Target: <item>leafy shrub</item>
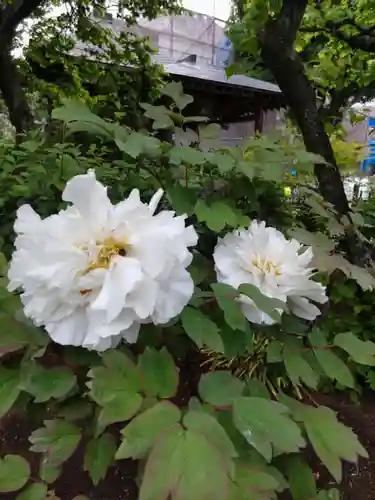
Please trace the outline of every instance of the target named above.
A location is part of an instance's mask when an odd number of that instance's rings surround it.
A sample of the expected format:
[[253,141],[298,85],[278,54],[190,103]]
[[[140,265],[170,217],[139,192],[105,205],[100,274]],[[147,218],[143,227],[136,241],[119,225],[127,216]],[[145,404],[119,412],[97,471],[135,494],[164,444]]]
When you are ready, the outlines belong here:
[[[305,270],[302,255],[311,246],[315,255],[313,265],[323,281],[337,272],[346,275],[345,286],[372,290],[375,282],[371,273],[350,263],[340,251],[340,241],[348,226],[312,189],[301,188],[298,204],[283,197],[282,186],[291,166],[287,158],[272,140],[255,138],[243,148],[210,149],[207,145],[218,130],[200,118],[184,116],[182,112],[191,99],[176,82],[168,84],[162,91],[171,101],[170,106],[141,105],[153,125],[153,133],[135,131],[95,115],[82,102],[70,101],[53,112],[54,119],[64,123],[65,143],[50,145],[36,136],[16,146],[3,142],[0,197],[3,221],[2,234],[3,247],[0,307],[3,328],[0,343],[3,355],[0,371],[0,416],[7,414],[14,406],[29,412],[37,406],[44,411],[44,423],[30,435],[31,451],[41,454],[39,478],[31,484],[29,463],[20,455],[9,455],[0,462],[0,492],[19,492],[25,499],[39,484],[41,500],[52,486],[65,463],[81,444],[85,451],[84,466],[96,485],[119,459],[138,459],[141,477],[140,500],[187,499],[273,499],[283,490],[290,489],[296,500],[329,500],[336,490],[317,492],[314,477],[301,453],[309,443],[336,481],[341,480],[341,460],[354,461],[367,454],[352,431],[339,422],[330,408],[310,406],[274,386],[271,393],[262,374],[283,378],[299,391],[319,388],[328,381],[353,389],[356,384],[351,368],[374,365],[375,344],[352,331],[335,331],[324,318],[319,320],[319,310],[308,306],[310,316],[302,320],[290,313],[303,296],[324,302],[324,288],[315,278],[300,282]],[[66,279],[54,267],[40,265],[40,254],[45,255],[46,233],[37,217],[21,227],[23,209],[18,216],[18,248],[28,241],[35,252],[35,262],[26,273],[16,263],[23,255],[14,253],[9,276],[7,260],[12,254],[14,211],[27,202],[44,218],[65,207],[60,196],[71,178],[94,168],[99,181],[108,186],[112,202],[120,202],[136,187],[150,206],[137,204],[151,218],[156,208],[154,192],[161,187],[166,194],[154,219],[160,221],[167,208],[188,216],[185,225],[193,225],[199,237],[188,272],[195,284],[187,307],[168,323],[153,318],[141,326],[137,342],[99,352],[85,350],[80,340],[69,331],[60,332],[77,346],[58,346],[50,337],[60,340],[62,336],[34,326],[24,316],[19,295],[7,292],[10,277],[14,289],[19,285],[35,296],[51,288],[45,273],[54,271],[54,280]],[[240,234],[247,241],[250,233],[235,231],[260,217],[290,238],[295,237],[303,246],[294,248],[292,255],[302,264],[297,275],[290,274],[283,293],[279,286],[271,293],[262,280],[256,283],[235,283],[235,273],[225,271],[225,263],[218,258],[218,248],[227,240],[231,256],[238,248],[229,242]],[[229,358],[256,355],[260,347],[260,369],[241,375],[229,368],[196,373],[197,380],[188,380],[192,392],[183,404],[175,396],[186,385],[185,372],[178,369],[181,357],[194,361],[202,348]],[[255,277],[271,271],[272,261],[262,260],[264,228],[253,224],[254,236],[248,263]],[[112,256],[128,252],[112,241],[89,269],[105,270]],[[294,169],[303,173],[312,172],[314,156],[292,152]],[[282,234],[270,227],[275,252],[291,248]],[[315,233],[306,229],[301,212],[307,205],[316,216]],[[173,130],[176,144],[165,143],[155,136],[162,129]],[[166,249],[179,260],[177,249],[183,244],[181,234]],[[93,146],[88,149],[77,144],[77,133],[91,138]],[[272,269],[274,278],[295,268],[293,258],[287,270]],[[71,180],[64,192],[65,199],[73,200]],[[100,300],[118,304],[116,292]],[[78,288],[79,301],[94,290]],[[150,233],[150,250],[158,249],[154,233]],[[44,225],[50,233],[61,229],[48,221]],[[51,253],[65,249],[61,239]],[[92,203],[86,195],[81,211]],[[35,317],[38,303],[27,310]],[[238,260],[232,256],[229,262],[238,269]],[[114,426],[122,425],[120,440]],[[69,210],[57,219],[72,216]],[[251,323],[256,315],[264,319]],[[193,122],[196,133],[188,129]],[[70,301],[68,294],[60,299]]]

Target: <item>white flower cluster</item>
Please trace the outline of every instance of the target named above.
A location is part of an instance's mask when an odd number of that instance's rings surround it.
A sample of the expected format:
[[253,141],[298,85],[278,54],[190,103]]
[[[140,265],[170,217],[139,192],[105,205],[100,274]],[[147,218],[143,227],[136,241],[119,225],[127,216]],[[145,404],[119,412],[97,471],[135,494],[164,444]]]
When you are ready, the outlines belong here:
[[[193,259],[189,247],[196,245],[198,237],[194,228],[185,226],[186,216],[176,216],[174,212],[165,210],[155,213],[163,192],[157,191],[148,205],[141,202],[138,190],[133,190],[127,199],[115,205],[110,202],[106,188],[96,180],[93,170],[69,180],[63,193],[63,200],[70,203],[67,209],[42,220],[29,205],[21,206],[17,213],[15,249],[9,271],[9,291],[20,289],[25,314],[38,326],[44,326],[53,340],[59,344],[79,346],[100,351],[116,346],[123,338],[130,343],[136,342],[140,326],[145,323],[164,324],[180,314],[191,298],[194,290],[193,281],[187,269]],[[293,313],[307,319],[314,319],[321,311],[308,300],[322,303],[327,300],[324,287],[311,279],[311,271],[308,267],[312,257],[311,248],[301,253],[301,245],[295,241],[287,241],[280,232],[261,223],[253,222],[248,230],[239,230],[229,234],[219,241],[214,253],[218,281],[237,288],[244,283],[254,284],[266,295],[286,302]],[[271,323],[271,319],[256,307],[248,297],[241,296],[240,300],[245,316],[253,323]]]

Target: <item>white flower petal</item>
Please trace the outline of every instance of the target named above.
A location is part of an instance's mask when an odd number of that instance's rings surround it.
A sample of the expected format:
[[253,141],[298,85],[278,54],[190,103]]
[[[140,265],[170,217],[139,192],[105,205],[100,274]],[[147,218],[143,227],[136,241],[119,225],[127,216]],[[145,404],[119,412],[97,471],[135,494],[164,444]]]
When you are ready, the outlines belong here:
[[149,203],[149,209],[152,215],[153,214],[154,214],[160,201],[163,196],[164,192],[163,189],[158,189],[156,193],[154,194]]
[[126,302],[126,297],[142,279],[143,275],[141,265],[138,260],[126,257],[118,257],[113,261],[106,274],[102,288],[97,298],[91,305],[91,309],[106,311],[106,318],[107,322],[113,321],[120,313],[125,306]]
[[312,321],[319,315],[322,314],[318,307],[308,301],[306,298],[297,296],[292,296],[288,298],[288,304],[291,312],[297,316],[304,319]]

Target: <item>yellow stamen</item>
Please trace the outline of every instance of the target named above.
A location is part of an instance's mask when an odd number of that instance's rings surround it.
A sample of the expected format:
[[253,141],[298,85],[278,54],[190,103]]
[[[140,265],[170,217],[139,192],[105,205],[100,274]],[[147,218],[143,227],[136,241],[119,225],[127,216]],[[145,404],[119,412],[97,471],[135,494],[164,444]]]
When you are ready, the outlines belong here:
[[[93,270],[98,269],[108,269],[110,265],[112,258],[118,255],[121,256],[126,256],[128,251],[130,247],[127,243],[115,241],[113,238],[109,238],[101,242],[97,242],[97,246],[99,247],[99,251],[96,259],[87,269],[85,273],[86,274]],[[92,289],[84,289],[79,291],[82,296],[92,293]],[[82,248],[85,250],[88,248]]]
[[253,265],[261,271],[266,274],[271,274],[272,270],[273,271],[275,276],[280,276],[281,274],[279,270],[278,271],[278,266],[269,261],[262,259],[258,257],[258,259],[254,259],[252,262]]

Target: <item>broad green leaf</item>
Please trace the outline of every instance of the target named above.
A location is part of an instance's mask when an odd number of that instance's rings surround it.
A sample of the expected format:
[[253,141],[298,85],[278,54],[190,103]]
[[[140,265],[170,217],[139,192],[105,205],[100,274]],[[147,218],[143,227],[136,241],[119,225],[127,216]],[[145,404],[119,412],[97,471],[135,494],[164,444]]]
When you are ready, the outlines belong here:
[[16,500],[45,500],[47,497],[48,499],[47,494],[48,488],[46,484],[40,483],[34,483],[29,486],[16,497]]
[[31,364],[22,375],[23,381],[22,379],[21,389],[34,396],[36,403],[41,403],[53,398],[58,399],[68,394],[73,389],[76,384],[76,377],[69,369],[61,368],[57,368],[45,369],[41,366]]
[[313,473],[311,469],[303,459],[302,457],[295,455],[291,455],[285,458],[287,476],[291,493],[294,500],[300,500],[315,499],[317,494],[317,490]]
[[7,455],[2,459],[0,461],[0,493],[7,493],[16,491],[22,488],[28,482],[30,475],[30,467],[27,461],[23,457],[16,455]]
[[347,352],[353,359],[357,363],[365,365],[374,366],[375,364],[375,343],[368,341],[363,341],[350,332],[336,335],[334,339],[334,344]]
[[194,206],[196,202],[196,197],[192,191],[192,190],[187,188],[180,185],[176,185],[170,188],[169,188],[167,192],[171,205],[178,215],[182,215],[184,214],[191,215],[194,211]]
[[244,382],[240,380],[227,371],[215,371],[203,375],[199,383],[199,393],[202,399],[213,406],[222,407],[231,405],[235,399],[241,395],[245,386]]
[[283,349],[283,358],[286,370],[289,377],[293,385],[300,385],[300,380],[309,387],[316,389],[318,383],[319,377],[307,361],[303,356],[303,352],[296,350],[293,346],[285,345]]
[[99,135],[108,139],[112,138],[112,129],[111,124],[107,122],[95,114],[90,111],[86,104],[81,101],[74,99],[65,100],[63,107],[55,108],[52,112],[53,119],[64,121],[70,130],[76,132],[81,132],[79,131],[94,133],[95,135]]
[[122,430],[123,440],[116,454],[116,459],[126,459],[128,458],[139,459],[145,456],[154,443],[156,439],[162,432],[175,425],[180,421],[181,416],[181,412],[176,406],[169,402],[160,402],[153,406],[149,409],[138,415]]
[[232,359],[239,356],[241,357],[246,355],[253,347],[253,333],[248,323],[245,330],[246,331],[238,330],[234,330],[226,324],[222,324],[221,327],[221,336],[223,340],[225,351],[225,357],[228,359]]
[[206,154],[203,152],[188,146],[181,147],[175,146],[170,149],[169,155],[169,159],[172,164],[177,165],[185,164],[192,165],[203,165],[206,161]]
[[323,406],[315,407],[303,404],[289,397],[282,395],[280,400],[290,408],[296,421],[303,423],[307,436],[317,455],[335,479],[340,482],[342,473],[341,460],[345,460],[353,463],[357,462],[358,455],[367,458],[368,454],[359,441],[357,437],[350,428],[338,421],[335,412],[329,408]]
[[140,489],[139,500],[166,500],[171,496],[177,500],[204,500],[211,498],[218,500],[227,500],[228,490],[228,471],[229,463],[225,461],[218,451],[198,432],[188,430],[184,431],[180,426],[168,430],[159,438],[150,454],[146,465],[142,484]]
[[300,320],[293,316],[287,315],[288,314],[283,314],[281,324],[283,331],[293,334],[303,334],[307,331],[309,327]]
[[221,454],[229,459],[237,457],[238,455],[233,444],[223,428],[214,416],[202,411],[197,411],[191,410],[183,417],[183,424],[185,428],[192,431],[196,431],[204,435],[208,442],[212,444],[215,448],[219,450]]
[[212,290],[213,289],[217,302],[222,311],[223,311],[225,320],[230,327],[234,330],[246,331],[248,323],[244,315],[238,302],[236,302],[236,299],[239,295],[237,291],[228,285],[216,283],[211,285]]
[[288,231],[289,236],[294,238],[301,243],[306,244],[304,245],[310,246],[317,247],[330,253],[334,248],[334,243],[332,240],[322,233],[316,232],[317,233],[312,233],[302,228],[294,228]]
[[55,482],[60,475],[62,471],[61,466],[56,466],[50,463],[48,457],[44,455],[41,460],[39,470],[39,475],[40,479],[48,484],[51,484]]
[[57,412],[57,416],[65,420],[70,421],[74,421],[86,419],[88,417],[92,416],[94,409],[94,403],[86,399],[83,399],[82,396],[78,396],[75,398],[69,398],[69,400],[61,405],[59,405],[59,411]]
[[0,418],[4,415],[10,410],[17,399],[20,392],[19,386],[20,378],[20,374],[18,370],[13,370],[2,368],[0,368]]
[[238,215],[228,204],[223,201],[218,201],[214,202],[210,205],[208,205],[202,200],[198,200],[194,209],[196,215],[199,221],[205,222],[208,228],[216,232],[220,232],[227,225],[231,227],[238,227]]
[[192,96],[184,93],[182,83],[173,81],[174,82],[170,82],[160,89],[160,93],[170,97],[179,109],[181,111],[189,104],[194,100]]
[[346,387],[355,388],[355,382],[352,374],[350,370],[344,361],[339,358],[332,350],[326,349],[314,349],[315,356],[322,368],[324,372],[327,376],[333,380],[337,380],[342,386]]
[[217,326],[210,318],[198,310],[191,307],[186,307],[182,313],[181,318],[182,325],[186,333],[196,344],[200,348],[206,346],[210,349],[216,352],[224,353],[224,345]]
[[140,103],[140,105],[145,111],[144,115],[154,120],[153,127],[154,130],[161,129],[175,129],[175,124],[171,117],[172,113],[169,109],[162,105],[155,106],[148,103]]
[[0,316],[0,324],[1,328],[0,343],[0,351],[14,351],[22,348],[32,343],[29,335],[29,331],[28,326],[21,322],[16,320],[12,317],[3,313]]
[[56,466],[60,465],[68,459],[75,451],[81,439],[81,434],[79,429],[72,424],[61,420],[48,420],[44,422],[45,426],[34,431],[31,435],[29,439],[32,445],[29,450],[39,453],[46,453],[50,464]]
[[94,484],[97,485],[100,481],[106,477],[107,471],[113,460],[116,452],[116,442],[113,436],[109,433],[105,433],[89,442],[86,448],[84,459],[84,470],[88,472]]
[[116,144],[119,149],[135,159],[142,154],[150,156],[153,156],[159,153],[161,144],[159,140],[153,137],[136,132],[132,132],[125,140],[118,138],[115,139]]
[[125,421],[130,419],[138,412],[142,405],[143,400],[142,396],[138,393],[129,392],[129,393],[124,392],[116,395],[113,400],[107,402],[101,410],[99,415],[98,422],[102,429],[113,423]]
[[281,321],[281,314],[280,309],[282,312],[285,308],[285,304],[281,301],[277,299],[269,297],[265,295],[255,286],[251,284],[242,284],[238,289],[240,293],[245,295],[251,299],[258,308],[269,316],[273,320],[277,322]]
[[298,452],[300,448],[305,447],[305,442],[302,436],[301,431],[297,424],[291,420],[288,408],[278,402],[256,397],[242,397],[236,399],[233,406],[234,422],[238,430],[242,433],[245,438],[267,461],[271,461],[273,454],[273,447],[279,452],[290,453]]
[[143,399],[139,392],[141,389],[141,379],[139,370],[133,361],[125,354],[117,350],[109,350],[104,353],[102,357],[106,366],[94,367],[88,374],[91,379],[87,384],[90,390],[89,396],[99,405],[103,407],[99,416],[99,425],[104,427],[115,422],[127,420],[133,417],[141,407]]
[[270,500],[277,497],[275,495],[279,488],[279,483],[271,474],[255,466],[248,466],[246,464],[237,463],[234,481],[235,487],[232,492],[230,500]]
[[143,391],[147,397],[153,397],[168,398],[174,396],[176,392],[178,384],[178,373],[172,357],[165,347],[158,351],[152,348],[147,347],[144,353],[139,358],[138,365],[143,377],[142,376],[143,386]]
[[275,340],[276,341],[271,341],[267,347],[267,362],[270,363],[278,363],[283,361],[283,343]]

